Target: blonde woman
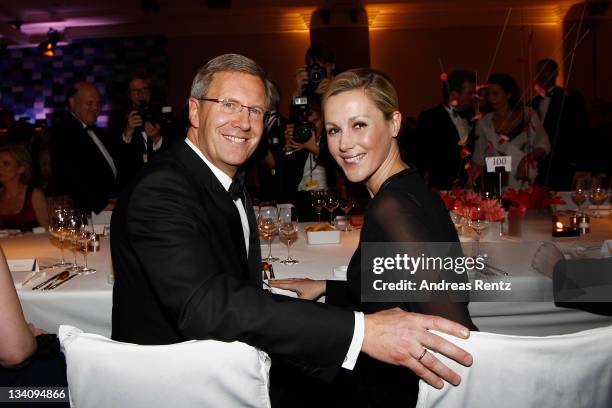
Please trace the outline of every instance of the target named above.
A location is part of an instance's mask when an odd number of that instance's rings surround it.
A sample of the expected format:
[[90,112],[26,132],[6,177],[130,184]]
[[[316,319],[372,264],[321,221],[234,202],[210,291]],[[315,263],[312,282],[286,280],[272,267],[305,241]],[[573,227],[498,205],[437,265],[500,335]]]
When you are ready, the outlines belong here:
[[18,229],[26,231],[38,226],[48,227],[48,216],[46,200],[43,191],[28,185],[32,175],[32,163],[29,153],[22,145],[0,147],[0,229]]
[[[361,302],[361,282],[362,270],[362,245],[367,242],[390,243],[458,242],[456,231],[440,198],[427,187],[416,170],[402,161],[397,141],[401,121],[397,93],[387,76],[380,72],[369,69],[358,69],[345,72],[335,77],[323,98],[325,124],[330,152],[350,181],[364,183],[372,197],[366,209],[358,247],[349,264],[346,281],[317,281],[302,279],[273,281],[271,285],[297,292],[300,298],[315,299],[325,294],[327,303],[347,306],[368,314],[387,309],[400,308],[406,311],[441,316],[457,322],[472,330],[476,329],[470,318],[466,303],[440,302]],[[438,381],[432,381],[426,372],[441,363],[432,354],[416,346],[411,353],[411,371],[401,367],[377,361],[362,353],[351,380],[355,385],[358,398],[356,404],[371,407],[407,407],[415,405],[418,394],[418,375],[435,386],[442,386]],[[425,327],[414,327],[415,338],[429,335]]]

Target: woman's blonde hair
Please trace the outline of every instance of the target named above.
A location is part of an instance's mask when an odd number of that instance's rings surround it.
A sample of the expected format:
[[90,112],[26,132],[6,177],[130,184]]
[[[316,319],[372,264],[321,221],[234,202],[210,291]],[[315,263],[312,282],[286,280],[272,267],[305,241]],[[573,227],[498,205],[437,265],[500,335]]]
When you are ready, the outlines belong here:
[[358,68],[343,72],[335,77],[331,82],[326,93],[323,96],[323,104],[324,106],[329,98],[340,93],[358,89],[363,89],[368,97],[377,107],[382,112],[385,119],[390,121],[394,112],[399,110],[399,102],[397,93],[390,78],[384,72],[369,68]]
[[28,184],[32,177],[32,161],[31,157],[26,148],[20,145],[9,145],[5,146],[0,146],[0,153],[8,153],[18,166],[23,166],[24,170],[20,177],[20,181],[24,184]]

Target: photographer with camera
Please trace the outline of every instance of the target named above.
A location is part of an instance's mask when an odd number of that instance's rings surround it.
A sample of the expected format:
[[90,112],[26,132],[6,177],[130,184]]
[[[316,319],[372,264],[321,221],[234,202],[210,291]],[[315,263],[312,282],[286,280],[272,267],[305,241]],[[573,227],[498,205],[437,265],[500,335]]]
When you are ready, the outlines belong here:
[[121,140],[121,158],[122,180],[126,182],[166,144],[163,135],[165,128],[164,123],[171,121],[171,107],[165,107],[161,110],[154,108],[151,104],[152,88],[151,79],[148,74],[139,71],[132,74],[128,87],[128,96],[130,104],[130,110],[123,116],[122,126],[109,126],[116,129],[120,128]]
[[327,143],[321,106],[319,98],[297,97],[293,102],[291,109],[290,121],[285,130],[285,138],[284,155],[279,159],[277,164],[282,181],[283,201],[294,203],[298,212],[298,218],[302,221],[311,221],[317,218],[311,204],[311,191],[335,187],[337,166],[327,149]]
[[305,96],[316,97],[321,97],[326,91],[331,80],[333,79],[335,66],[335,58],[333,52],[327,47],[323,45],[317,44],[311,46],[307,51],[305,57],[305,66],[297,68],[295,77],[296,79],[297,87],[293,94],[293,97]]

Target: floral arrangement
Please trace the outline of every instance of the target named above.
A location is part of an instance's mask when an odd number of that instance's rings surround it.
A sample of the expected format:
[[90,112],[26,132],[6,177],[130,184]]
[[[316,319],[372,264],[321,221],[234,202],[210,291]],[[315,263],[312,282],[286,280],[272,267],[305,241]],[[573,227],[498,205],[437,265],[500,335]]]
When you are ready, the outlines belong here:
[[472,191],[466,191],[458,187],[454,187],[447,193],[439,193],[442,199],[448,209],[458,215],[471,219],[484,219],[488,221],[500,221],[504,219],[506,215],[504,209],[497,200],[489,198],[485,199]]
[[524,215],[529,208],[547,208],[551,205],[562,205],[566,202],[555,193],[552,193],[548,188],[539,186],[530,186],[530,187],[520,190],[509,188],[502,194],[502,198],[510,201],[511,205]]

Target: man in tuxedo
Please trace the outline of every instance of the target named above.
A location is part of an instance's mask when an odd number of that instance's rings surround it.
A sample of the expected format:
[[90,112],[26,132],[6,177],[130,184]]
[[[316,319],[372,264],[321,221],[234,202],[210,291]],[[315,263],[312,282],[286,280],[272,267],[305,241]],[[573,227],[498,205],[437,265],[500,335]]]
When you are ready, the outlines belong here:
[[423,112],[419,116],[416,129],[416,139],[413,144],[418,154],[413,156],[419,169],[431,187],[441,190],[448,190],[454,185],[464,185],[467,179],[467,171],[464,166],[464,158],[461,151],[464,146],[471,150],[472,140],[472,125],[469,118],[474,114],[475,102],[475,76],[472,71],[464,70],[457,70],[450,74],[442,86],[443,102],[437,106]]
[[96,125],[96,121],[100,112],[100,94],[95,85],[84,81],[79,81],[72,86],[68,94],[69,112],[63,114],[59,123],[53,127],[50,144],[52,165],[58,193],[71,195],[77,208],[98,213],[104,210],[112,210],[118,191],[118,164],[114,156],[116,148],[111,139],[100,129]]
[[318,378],[331,378],[341,366],[351,370],[360,350],[380,360],[408,366],[432,384],[441,387],[443,379],[457,383],[459,378],[424,349],[433,348],[464,364],[471,364],[471,355],[428,332],[426,328],[438,328],[458,336],[467,336],[467,329],[445,319],[393,310],[367,315],[318,303],[299,300],[271,294],[262,289],[261,257],[258,231],[250,197],[241,186],[243,173],[240,168],[254,151],[262,135],[264,112],[269,107],[268,84],[265,73],[254,61],[236,54],[225,54],[211,60],[198,71],[192,85],[188,114],[190,124],[186,140],[173,146],[157,158],[131,181],[119,200],[112,218],[111,250],[115,276],[113,296],[112,336],[115,340],[143,344],[170,344],[192,339],[216,339],[224,341],[242,341],[278,357],[290,360]]
[[551,151],[548,155],[538,162],[538,175],[536,182],[556,191],[566,191],[571,189],[571,185],[579,157],[580,144],[587,138],[588,122],[588,117],[585,105],[581,94],[576,91],[569,90],[556,86],[556,82],[558,75],[558,64],[553,59],[542,59],[537,66],[537,87],[543,95],[536,96],[530,103],[531,107],[538,113],[550,140]]

